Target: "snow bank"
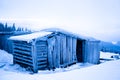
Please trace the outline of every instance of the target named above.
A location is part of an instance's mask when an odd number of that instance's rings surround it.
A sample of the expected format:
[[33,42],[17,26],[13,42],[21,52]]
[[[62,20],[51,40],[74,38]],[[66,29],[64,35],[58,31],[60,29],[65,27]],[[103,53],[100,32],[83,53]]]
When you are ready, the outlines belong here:
[[104,52],[100,52],[100,58],[105,59],[109,59],[113,60],[118,59],[120,58],[120,55],[115,53]]
[[4,50],[0,50],[0,66],[2,66],[6,64],[12,64],[13,62],[13,56],[5,51]]
[[46,73],[43,74],[44,70],[43,72],[41,71],[40,70],[38,74],[33,74],[33,75],[26,73],[20,73],[9,71],[5,71],[1,69],[0,70],[1,73],[0,74],[1,75],[0,80],[120,80],[120,75],[119,77],[120,71],[120,60],[115,60],[117,61],[110,61],[105,63],[99,64],[101,65],[96,65],[84,68],[76,69],[68,71],[63,72],[59,72],[55,73],[54,71],[45,71],[48,72],[52,72],[48,74]]
[[[54,70],[56,71],[43,70],[45,71],[38,70],[40,71],[36,74],[30,74],[23,68],[18,65],[13,65],[11,59],[12,61],[12,55],[2,50],[0,50],[0,62],[4,63],[2,62],[9,63],[7,64],[3,67],[0,68],[0,80],[120,80],[120,75],[119,77],[120,71],[120,60],[109,61],[104,63],[102,63],[98,65],[94,65],[87,63],[78,63],[67,68],[59,68]],[[108,56],[106,53],[101,53],[104,54],[100,57],[105,57],[106,54],[106,57],[110,56],[111,53],[110,52]]]

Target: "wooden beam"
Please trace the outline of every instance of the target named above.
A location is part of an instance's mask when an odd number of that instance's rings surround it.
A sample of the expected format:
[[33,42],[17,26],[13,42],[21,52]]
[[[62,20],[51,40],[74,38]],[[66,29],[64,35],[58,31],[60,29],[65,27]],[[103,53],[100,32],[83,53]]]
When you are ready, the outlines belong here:
[[33,65],[33,72],[36,73],[38,72],[38,68],[37,61],[37,56],[36,49],[35,42],[33,42],[32,49],[32,53]]
[[76,62],[77,62],[76,49],[77,43],[76,42],[76,38],[72,38],[72,55],[73,53],[72,60]]
[[59,69],[60,65],[60,49],[61,51],[60,46],[60,42],[61,44],[60,40],[60,36],[58,34],[56,37],[56,45],[55,43],[56,50],[56,54],[57,52],[56,57],[56,67],[58,67]]

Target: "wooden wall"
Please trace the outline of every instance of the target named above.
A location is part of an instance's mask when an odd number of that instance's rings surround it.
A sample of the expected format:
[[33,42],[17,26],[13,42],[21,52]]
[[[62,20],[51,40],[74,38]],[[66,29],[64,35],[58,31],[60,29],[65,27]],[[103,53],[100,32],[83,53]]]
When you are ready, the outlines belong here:
[[35,46],[36,48],[37,62],[38,70],[42,69],[46,69],[48,65],[47,61],[48,55],[47,56],[48,51],[46,50],[48,50],[47,41],[43,41],[39,40],[40,41],[37,41]]
[[32,54],[32,49],[31,51],[32,47],[32,44],[30,43],[28,44],[27,42],[19,41],[14,41],[13,44],[13,59],[15,61],[13,61],[15,65],[16,63],[22,65],[20,66],[29,67],[31,69],[33,69],[33,65]]
[[100,53],[100,47],[99,49],[100,45],[99,47],[99,41],[85,41],[85,43],[84,48],[85,46],[84,50],[83,59],[84,57],[84,62],[88,62],[94,64],[98,64],[99,63]]
[[49,68],[51,69],[52,68],[53,69],[57,67],[65,67],[69,65],[77,62],[76,55],[76,39],[72,37],[64,35],[65,34],[60,34],[55,36],[54,36],[48,39],[48,58]]
[[48,58],[47,51],[48,53],[47,49],[48,51],[47,42],[45,41],[39,41],[31,43],[28,43],[24,41],[14,41],[13,44],[14,45],[13,48],[13,52],[14,64],[16,64],[16,63],[24,67],[30,68],[33,72],[38,72],[38,70],[45,69],[46,69],[48,65],[47,58]]

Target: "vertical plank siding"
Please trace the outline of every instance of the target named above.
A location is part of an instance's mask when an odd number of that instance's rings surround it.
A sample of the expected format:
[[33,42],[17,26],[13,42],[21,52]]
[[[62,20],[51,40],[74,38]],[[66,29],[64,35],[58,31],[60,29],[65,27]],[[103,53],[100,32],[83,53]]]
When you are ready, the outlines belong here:
[[52,60],[54,60],[54,56],[55,44],[55,39],[56,38],[52,37],[50,38],[49,38],[47,42],[48,42],[48,65],[50,69],[53,69],[54,65],[54,61]]
[[76,63],[77,62],[76,51],[76,39],[74,38],[72,38],[72,55],[73,53],[72,58],[73,62]]
[[84,62],[90,62],[88,63],[98,64],[99,62],[100,51],[99,53],[100,49],[99,51],[99,42],[95,41],[85,41],[85,51],[84,55],[83,59],[84,57]]
[[63,65],[67,66],[65,65],[67,64],[67,60],[66,57],[67,59],[66,50],[66,36],[64,34],[62,37],[62,40],[61,44],[62,42],[61,48],[62,46],[62,53],[61,51],[62,56],[61,59],[63,59]]
[[60,40],[60,36],[58,34],[56,37],[56,43],[55,48],[56,46],[56,54],[57,52],[56,56],[56,60],[57,58],[56,63],[56,67],[59,68],[60,66],[60,49],[61,51],[60,46],[60,42],[61,44]]

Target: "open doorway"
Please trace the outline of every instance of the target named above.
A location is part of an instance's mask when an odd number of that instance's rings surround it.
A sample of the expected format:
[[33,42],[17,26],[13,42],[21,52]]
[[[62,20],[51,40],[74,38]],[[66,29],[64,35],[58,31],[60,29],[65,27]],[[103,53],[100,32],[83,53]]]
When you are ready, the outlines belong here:
[[77,60],[79,62],[83,62],[83,40],[77,40],[76,50]]

